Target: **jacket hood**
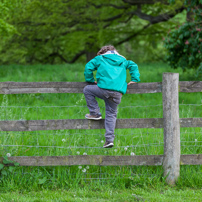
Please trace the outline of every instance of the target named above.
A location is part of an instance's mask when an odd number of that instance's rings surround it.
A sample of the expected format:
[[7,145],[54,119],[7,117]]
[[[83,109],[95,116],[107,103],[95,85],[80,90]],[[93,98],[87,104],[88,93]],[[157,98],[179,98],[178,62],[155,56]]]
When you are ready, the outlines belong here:
[[111,65],[115,66],[119,65],[118,66],[120,65],[126,60],[123,56],[115,54],[105,54],[101,56],[106,60],[104,61],[106,61]]

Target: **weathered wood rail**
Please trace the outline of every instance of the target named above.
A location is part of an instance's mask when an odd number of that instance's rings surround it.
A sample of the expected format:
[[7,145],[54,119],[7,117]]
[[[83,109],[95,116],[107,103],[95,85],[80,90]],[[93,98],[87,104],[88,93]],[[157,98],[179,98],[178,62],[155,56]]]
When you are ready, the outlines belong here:
[[[83,82],[79,82],[81,83],[75,82],[0,82],[0,94],[19,94],[40,93],[83,93],[83,88],[89,83]],[[127,93],[130,94],[153,93],[157,93],[162,92],[162,82],[153,82],[151,83],[139,83],[128,86]],[[180,82],[179,83],[179,92],[202,92],[202,81],[182,81]]]
[[[178,96],[179,92],[202,92],[202,81],[185,81],[179,82],[179,74],[174,73],[163,73],[163,82],[145,83],[139,83],[128,86],[127,92],[128,94],[151,93],[158,93],[162,92],[163,98],[163,118],[130,119],[117,119],[116,128],[164,128],[164,155],[134,156],[102,156],[98,155],[76,156],[22,156],[10,157],[10,159],[20,163],[21,166],[32,166],[83,165],[98,165],[102,166],[119,165],[163,165],[165,175],[169,184],[174,184],[179,175],[180,165],[202,165],[202,154],[188,155],[180,155],[180,127],[202,127],[202,118],[185,118],[179,119],[179,109]],[[95,121],[80,119],[68,119],[66,120],[28,120],[0,121],[0,131],[26,131],[49,130],[76,129],[104,129],[104,120]],[[83,93],[83,88],[89,83],[67,82],[0,82],[0,94],[16,94],[39,93]],[[4,158],[0,158],[0,162],[2,162]]]
[[[115,166],[134,165],[139,166],[146,165],[155,166],[162,165],[163,163],[164,156],[162,155],[155,155],[133,156],[112,156],[92,155],[79,155],[75,156],[21,156],[11,157],[9,158],[10,160],[18,162],[22,166],[57,166],[59,165],[63,166],[82,165],[89,165],[110,166]],[[202,163],[202,154],[197,154],[195,155],[181,155],[180,162],[181,165],[201,165]],[[2,162],[4,158],[0,157],[0,162]]]
[[[96,121],[81,119],[65,119],[63,120],[31,120],[9,121],[0,121],[0,131],[30,131],[49,130],[53,130],[74,129],[104,129],[104,119],[100,120],[101,121]],[[163,128],[163,118],[146,118],[144,119],[117,119],[116,126],[117,129],[130,128]],[[180,127],[202,127],[202,118],[181,118],[180,121]]]

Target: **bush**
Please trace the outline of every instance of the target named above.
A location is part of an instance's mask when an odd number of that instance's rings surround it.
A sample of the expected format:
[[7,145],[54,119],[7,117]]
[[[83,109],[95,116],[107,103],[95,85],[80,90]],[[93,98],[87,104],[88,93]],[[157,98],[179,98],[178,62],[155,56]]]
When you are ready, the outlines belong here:
[[193,0],[189,6],[187,1],[185,3],[187,6],[187,12],[191,12],[192,16],[192,20],[185,23],[169,33],[168,34],[164,42],[164,44],[168,52],[168,55],[167,60],[173,69],[174,68],[180,67],[184,70],[188,69],[186,68],[192,69],[190,68],[198,69],[197,74],[202,73],[202,5],[201,0]]

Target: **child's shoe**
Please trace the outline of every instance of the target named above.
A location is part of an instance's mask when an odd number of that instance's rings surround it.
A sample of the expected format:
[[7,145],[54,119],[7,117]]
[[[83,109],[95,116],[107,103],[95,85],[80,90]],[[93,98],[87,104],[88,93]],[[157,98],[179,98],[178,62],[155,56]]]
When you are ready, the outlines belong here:
[[103,147],[106,148],[112,148],[114,146],[113,142],[108,142],[106,141]]
[[85,117],[87,119],[95,120],[99,120],[103,118],[102,117],[100,113],[96,115],[94,115],[86,114]]

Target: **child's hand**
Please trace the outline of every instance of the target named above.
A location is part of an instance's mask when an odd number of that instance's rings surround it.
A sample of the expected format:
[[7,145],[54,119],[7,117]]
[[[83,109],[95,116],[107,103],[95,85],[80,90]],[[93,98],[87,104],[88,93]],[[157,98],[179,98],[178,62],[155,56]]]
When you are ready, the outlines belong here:
[[130,81],[127,85],[134,84],[132,83],[136,83],[138,82]]

